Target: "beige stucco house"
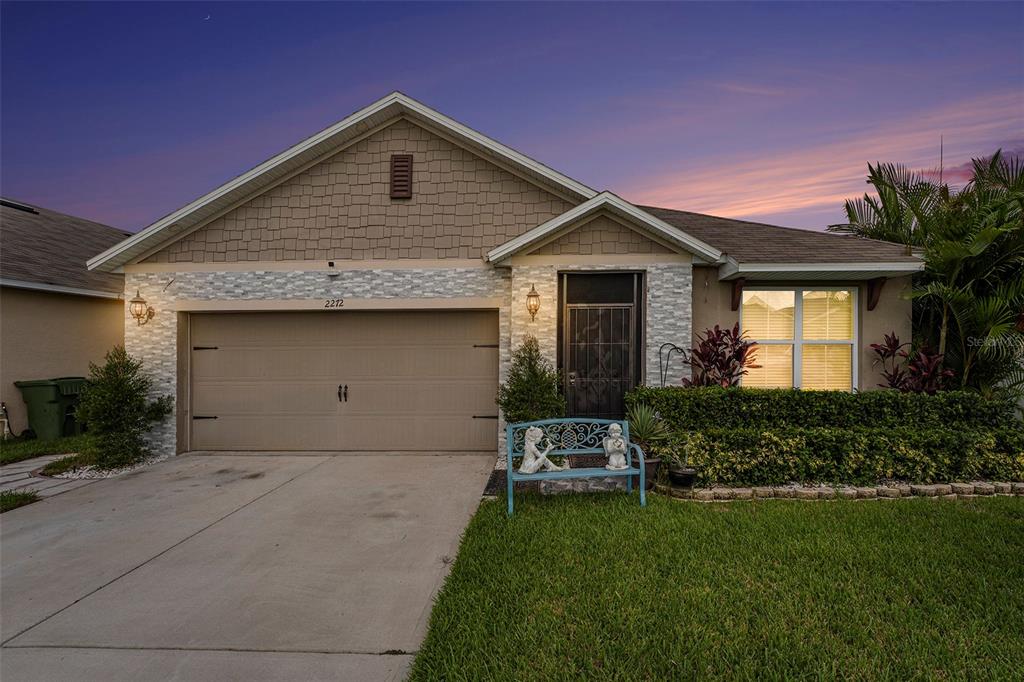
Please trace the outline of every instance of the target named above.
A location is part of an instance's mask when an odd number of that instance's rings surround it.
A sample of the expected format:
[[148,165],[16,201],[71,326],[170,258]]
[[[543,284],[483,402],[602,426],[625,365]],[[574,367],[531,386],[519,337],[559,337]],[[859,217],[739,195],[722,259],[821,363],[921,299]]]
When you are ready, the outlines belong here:
[[26,408],[14,381],[89,375],[89,362],[99,362],[114,345],[124,343],[123,274],[87,270],[86,260],[123,240],[129,233],[105,225],[4,198],[0,203],[0,395],[9,413],[12,431],[18,435],[28,427]]
[[[897,245],[631,204],[612,193],[595,190],[396,92],[351,115],[167,216],[89,261],[91,270],[124,274],[126,297],[139,292],[155,315],[141,326],[125,309],[125,344],[154,374],[160,391],[177,397],[176,417],[153,432],[154,446],[164,454],[189,450],[326,450],[493,451],[504,431],[493,400],[514,348],[528,334],[539,338],[543,352],[562,370],[570,408],[575,415],[620,416],[624,391],[639,383],[679,382],[685,370],[678,352],[665,363],[664,343],[687,347],[707,326],[740,322],[760,345],[761,369],[745,378],[747,384],[867,390],[876,383],[867,345],[891,330],[910,338],[910,302],[901,296],[921,262]],[[535,316],[526,307],[531,291],[540,298]]]

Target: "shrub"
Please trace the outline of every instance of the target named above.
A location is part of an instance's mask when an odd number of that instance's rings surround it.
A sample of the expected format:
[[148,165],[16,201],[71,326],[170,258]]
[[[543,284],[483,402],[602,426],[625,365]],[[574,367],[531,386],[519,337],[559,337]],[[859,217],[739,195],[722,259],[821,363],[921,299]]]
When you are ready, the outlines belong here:
[[1024,429],[974,430],[970,429],[788,428],[775,429],[735,428],[706,430],[681,434],[655,450],[664,457],[688,458],[697,469],[699,483],[706,485],[775,485],[790,482],[838,482],[854,484],[873,484],[885,478],[923,483],[978,479],[1024,480]]
[[103,366],[90,363],[90,380],[81,397],[75,417],[87,425],[95,442],[94,461],[97,467],[106,469],[122,467],[139,461],[147,455],[144,438],[150,423],[162,420],[171,412],[173,401],[169,395],[150,402],[148,397],[153,381],[142,372],[142,363],[129,355],[123,346],[116,346],[106,354]]
[[884,335],[883,342],[869,345],[876,355],[875,363],[882,366],[881,373],[886,382],[877,386],[904,391],[933,394],[943,389],[948,382],[954,375],[953,371],[942,367],[943,355],[931,352],[926,346],[910,353],[904,350],[910,343],[901,343],[898,336],[894,332]]
[[974,392],[956,391],[940,392],[934,395],[883,390],[858,393],[790,389],[637,387],[626,396],[627,406],[642,402],[656,410],[673,431],[691,431],[718,428],[780,428],[789,427],[822,428],[879,427],[952,428],[1019,427],[1021,423],[1014,418],[1014,405],[1005,400],[984,397]]
[[536,338],[527,335],[520,347],[513,351],[511,364],[507,381],[500,385],[496,401],[507,422],[513,423],[563,417],[566,410],[565,400],[561,394],[559,374],[542,355]]
[[626,418],[629,424],[629,430],[630,440],[638,445],[648,454],[652,451],[654,447],[668,438],[671,433],[658,413],[648,405],[641,403],[637,403],[630,407],[627,413]]
[[690,352],[683,362],[693,370],[692,378],[684,377],[681,382],[687,387],[706,386],[730,387],[738,385],[741,377],[748,373],[747,368],[757,368],[761,366],[753,364],[752,351],[755,344],[747,339],[737,323],[732,329],[722,329],[717,325],[698,336],[699,343]]

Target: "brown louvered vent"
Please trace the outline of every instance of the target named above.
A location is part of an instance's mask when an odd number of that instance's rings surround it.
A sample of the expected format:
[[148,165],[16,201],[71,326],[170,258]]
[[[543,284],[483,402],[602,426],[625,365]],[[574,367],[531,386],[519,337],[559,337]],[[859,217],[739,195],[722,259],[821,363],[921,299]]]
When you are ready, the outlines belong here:
[[412,154],[395,154],[391,156],[390,175],[390,197],[393,199],[407,199],[412,197],[412,180],[413,158]]

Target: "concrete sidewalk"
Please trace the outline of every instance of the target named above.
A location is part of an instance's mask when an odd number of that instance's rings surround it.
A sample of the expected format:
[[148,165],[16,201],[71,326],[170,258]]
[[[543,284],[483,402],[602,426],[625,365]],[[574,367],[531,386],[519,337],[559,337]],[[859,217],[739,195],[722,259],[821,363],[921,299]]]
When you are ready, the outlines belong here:
[[116,479],[102,481],[3,515],[0,676],[5,680],[54,679],[399,679],[423,638],[431,605],[493,465],[493,455],[442,455],[234,456],[182,456]]

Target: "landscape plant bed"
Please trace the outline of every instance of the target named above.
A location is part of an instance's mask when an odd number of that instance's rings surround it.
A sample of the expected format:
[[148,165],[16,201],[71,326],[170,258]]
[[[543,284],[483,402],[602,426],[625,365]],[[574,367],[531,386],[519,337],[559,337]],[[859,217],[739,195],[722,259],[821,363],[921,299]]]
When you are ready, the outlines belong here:
[[15,439],[0,441],[0,466],[47,455],[80,453],[88,449],[92,440],[89,435],[78,435],[50,440],[28,439]]
[[6,512],[35,502],[40,499],[37,493],[33,491],[11,490],[0,492],[0,513]]
[[781,486],[683,488],[659,484],[655,486],[655,492],[678,499],[708,501],[781,499],[824,500],[840,499],[851,500],[876,499],[897,499],[903,497],[924,497],[950,499],[979,496],[1006,495],[1024,496],[1024,482],[1007,482],[975,481],[946,484],[929,484],[887,483],[876,486],[817,485],[806,486],[797,484]]
[[938,505],[915,499],[869,504],[843,500],[812,505],[793,500],[773,503],[679,504],[657,495],[643,509],[622,493],[555,496],[525,495],[511,519],[500,502],[484,501],[465,532],[456,561],[431,614],[429,631],[410,672],[413,680],[455,679],[640,680],[709,678],[730,679],[791,678],[900,679],[969,678],[1008,679],[1019,675],[1024,647],[1024,498],[987,496]]

